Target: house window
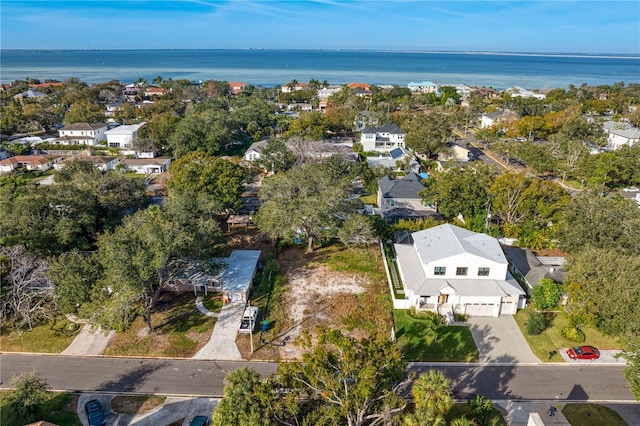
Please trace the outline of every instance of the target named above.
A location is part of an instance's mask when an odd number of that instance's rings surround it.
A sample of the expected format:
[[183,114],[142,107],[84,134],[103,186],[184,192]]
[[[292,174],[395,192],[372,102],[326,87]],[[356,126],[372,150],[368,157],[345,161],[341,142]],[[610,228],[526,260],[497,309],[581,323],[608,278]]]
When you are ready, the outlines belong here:
[[446,272],[446,267],[445,267],[437,266],[439,267],[434,267],[434,275],[439,276],[444,276]]
[[490,270],[490,268],[486,267],[479,267],[478,270],[478,276],[489,276]]
[[395,200],[393,199],[391,199],[389,203],[390,205],[390,207],[395,207],[396,205]]
[[468,271],[468,268],[466,267],[457,267],[456,270],[456,276],[466,276]]

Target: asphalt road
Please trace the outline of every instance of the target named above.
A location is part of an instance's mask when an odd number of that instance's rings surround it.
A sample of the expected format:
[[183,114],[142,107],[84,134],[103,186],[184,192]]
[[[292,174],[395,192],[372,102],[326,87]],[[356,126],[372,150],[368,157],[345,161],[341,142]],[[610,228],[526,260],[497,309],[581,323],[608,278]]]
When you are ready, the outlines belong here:
[[[223,379],[228,371],[248,366],[265,376],[277,370],[277,363],[257,362],[228,362],[180,359],[163,359],[159,360],[138,358],[86,357],[22,354],[1,354],[0,359],[0,388],[6,388],[12,376],[20,372],[34,370],[56,390],[89,392],[138,393],[221,397],[223,393]],[[491,399],[515,399],[532,400],[543,399],[584,400],[635,401],[626,384],[621,366],[586,365],[516,365],[442,364],[411,364],[412,369],[418,372],[431,368],[439,369],[452,379],[454,396],[461,399],[480,394]]]

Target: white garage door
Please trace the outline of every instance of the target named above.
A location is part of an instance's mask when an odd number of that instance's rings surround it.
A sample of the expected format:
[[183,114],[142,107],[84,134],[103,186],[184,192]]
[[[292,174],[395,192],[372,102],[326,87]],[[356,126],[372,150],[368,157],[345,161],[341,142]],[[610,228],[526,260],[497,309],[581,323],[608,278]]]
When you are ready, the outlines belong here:
[[495,304],[477,303],[472,304],[466,304],[466,314],[472,316],[494,316]]

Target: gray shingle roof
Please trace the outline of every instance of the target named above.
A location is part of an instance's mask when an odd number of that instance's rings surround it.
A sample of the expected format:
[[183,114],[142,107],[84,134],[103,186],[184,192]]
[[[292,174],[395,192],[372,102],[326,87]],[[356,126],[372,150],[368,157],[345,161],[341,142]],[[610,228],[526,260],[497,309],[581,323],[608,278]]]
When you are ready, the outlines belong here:
[[425,187],[421,182],[420,176],[415,173],[411,172],[400,179],[392,179],[388,176],[381,178],[378,183],[383,198],[406,199],[421,199],[419,193],[425,189]]
[[61,130],[96,130],[107,126],[107,124],[103,123],[73,123],[63,127]]

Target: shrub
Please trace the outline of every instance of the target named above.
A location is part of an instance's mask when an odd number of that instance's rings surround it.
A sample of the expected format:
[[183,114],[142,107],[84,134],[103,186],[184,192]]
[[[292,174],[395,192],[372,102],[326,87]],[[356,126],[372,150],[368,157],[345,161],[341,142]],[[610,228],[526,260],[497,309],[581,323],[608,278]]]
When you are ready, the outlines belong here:
[[562,328],[561,333],[562,337],[573,342],[580,343],[584,342],[586,339],[584,332],[580,329],[576,327],[570,326]]
[[546,324],[544,316],[542,313],[535,311],[530,311],[528,316],[528,320],[526,324],[527,330],[528,335],[538,335],[543,332],[546,328]]
[[540,285],[533,288],[531,293],[532,297],[532,301],[538,310],[545,310],[555,308],[560,300],[562,293],[562,286],[551,279],[544,278],[540,280]]

